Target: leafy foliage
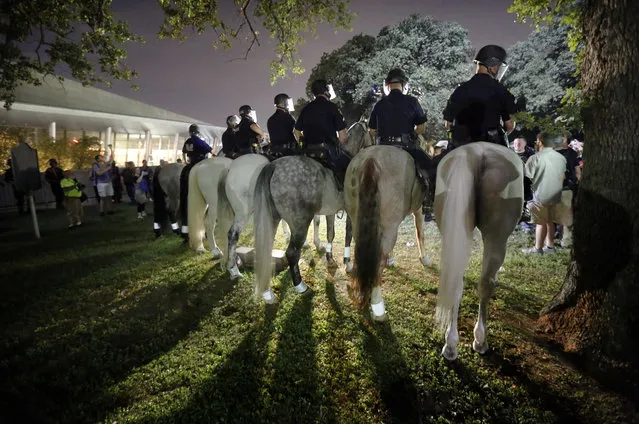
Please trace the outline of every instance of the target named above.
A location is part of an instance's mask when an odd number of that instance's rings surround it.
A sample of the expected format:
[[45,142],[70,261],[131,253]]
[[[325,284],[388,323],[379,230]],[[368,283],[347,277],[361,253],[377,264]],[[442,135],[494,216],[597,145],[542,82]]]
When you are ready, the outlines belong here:
[[515,116],[520,127],[529,129],[538,128],[549,131],[563,130],[567,127],[577,130],[581,128],[581,122],[579,115],[578,81],[576,60],[578,53],[569,48],[566,40],[571,29],[557,19],[550,25],[541,25],[524,41],[517,43],[508,49],[508,57],[509,69],[504,78],[503,83],[519,101],[525,101],[525,111]]
[[48,167],[48,160],[53,157],[58,161],[59,165],[65,169],[82,169],[90,167],[93,161],[95,156],[100,150],[100,143],[97,137],[92,137],[84,136],[80,138],[75,142],[62,139],[54,140],[47,136],[41,136],[36,144],[31,136],[33,133],[33,129],[29,129],[13,127],[0,128],[0,160],[3,165],[10,156],[12,148],[22,141],[27,142],[30,146],[38,151],[39,167],[42,172]]
[[72,76],[84,84],[94,84],[100,82],[108,84],[111,78],[129,80],[137,74],[126,65],[126,51],[121,44],[130,41],[143,41],[140,37],[129,31],[127,23],[115,20],[110,10],[110,1],[86,0],[69,0],[65,1],[47,0],[0,0],[0,9],[0,100],[5,102],[5,107],[9,108],[15,99],[14,91],[21,84],[41,85],[41,74],[52,74],[58,65],[67,65]]
[[466,29],[456,23],[441,21],[418,15],[411,15],[396,25],[383,28],[372,43],[371,37],[356,36],[339,49],[323,56],[321,62],[312,70],[306,89],[315,79],[324,78],[339,88],[337,100],[345,111],[356,111],[346,118],[351,122],[357,120],[363,112],[368,112],[376,99],[372,94],[374,88],[380,89],[389,70],[395,67],[401,67],[410,79],[410,94],[419,98],[429,118],[427,138],[445,136],[445,130],[441,121],[441,114],[448,98],[456,85],[470,77],[470,60],[471,48]]
[[[525,41],[517,44],[510,49],[511,61],[517,68],[516,59],[529,62],[524,69],[519,69],[522,73],[517,82],[518,69],[511,67],[505,83],[515,93],[517,84],[522,83],[523,87],[520,91],[527,100],[532,99],[532,105],[527,105],[528,111],[518,114],[520,126],[530,129],[534,128],[551,131],[571,129],[581,131],[583,127],[582,109],[585,105],[585,100],[581,94],[578,81],[580,64],[583,54],[583,39],[581,31],[581,23],[584,0],[515,0],[509,11],[516,14],[519,21],[524,23],[530,20],[538,29]],[[559,100],[557,92],[552,89],[561,91],[562,96]],[[531,80],[533,75],[539,80]],[[532,95],[535,90],[540,94]],[[539,55],[540,50],[545,55]],[[544,101],[549,102],[544,107]]]
[[[126,22],[116,20],[113,15],[110,0],[0,0],[0,99],[8,109],[15,100],[14,90],[21,84],[40,85],[42,75],[53,74],[59,65],[67,66],[72,76],[84,84],[104,83],[109,85],[112,79],[132,80],[137,73],[126,65],[126,42],[144,42],[141,37],[130,31]],[[295,73],[305,72],[297,55],[298,46],[304,43],[303,34],[315,34],[317,23],[328,22],[336,28],[348,28],[353,16],[347,9],[348,0],[323,1],[319,0],[234,0],[241,20],[236,27],[220,17],[217,0],[157,0],[165,13],[165,19],[158,35],[162,38],[186,39],[186,33],[193,30],[197,35],[212,29],[218,36],[213,46],[229,48],[235,40],[247,37],[252,41],[246,52],[247,57],[254,44],[261,44],[258,24],[266,29],[269,37],[276,40],[275,59],[271,63],[272,82],[285,76],[289,70]]]

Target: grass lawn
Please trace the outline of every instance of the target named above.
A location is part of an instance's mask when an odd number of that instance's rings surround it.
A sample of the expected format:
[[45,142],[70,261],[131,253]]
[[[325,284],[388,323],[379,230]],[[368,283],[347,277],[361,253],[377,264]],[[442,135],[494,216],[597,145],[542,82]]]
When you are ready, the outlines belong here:
[[[375,324],[353,306],[347,295],[347,278],[342,268],[329,274],[323,260],[311,248],[303,252],[302,274],[315,293],[302,297],[296,294],[286,271],[273,279],[280,302],[276,307],[267,307],[254,299],[250,271],[242,281],[231,282],[208,254],[196,255],[182,246],[180,239],[170,234],[155,241],[150,218],[138,223],[134,207],[122,204],[115,215],[99,218],[94,207],[88,208],[85,227],[67,231],[65,216],[52,210],[39,214],[43,240],[33,239],[29,217],[0,217],[0,423],[176,423],[484,423],[550,423],[554,422],[637,423],[637,386],[615,384],[592,376],[535,329],[537,313],[561,286],[569,252],[530,258],[517,252],[531,243],[529,236],[514,234],[490,311],[488,341],[491,349],[485,357],[475,354],[470,347],[477,306],[475,283],[479,276],[481,245],[477,241],[466,278],[460,318],[460,359],[451,365],[440,356],[444,338],[434,330],[433,315],[438,283],[439,235],[433,223],[427,226],[428,249],[434,264],[427,269],[421,266],[415,241],[412,219],[403,222],[396,250],[396,265],[385,271],[383,289],[390,321]],[[334,252],[337,258],[342,256],[344,221],[338,221]],[[250,228],[241,238],[241,245],[252,245]],[[280,232],[276,247],[285,247]]]

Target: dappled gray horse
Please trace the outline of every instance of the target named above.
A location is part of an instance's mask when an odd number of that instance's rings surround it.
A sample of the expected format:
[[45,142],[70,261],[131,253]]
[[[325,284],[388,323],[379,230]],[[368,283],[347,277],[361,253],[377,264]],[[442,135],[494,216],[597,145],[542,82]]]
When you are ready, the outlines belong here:
[[[305,156],[288,156],[276,160],[263,168],[257,180],[254,205],[255,209],[254,226],[256,260],[255,265],[255,280],[256,295],[260,296],[268,303],[277,302],[276,298],[270,287],[272,272],[272,250],[276,228],[280,220],[285,220],[290,227],[291,235],[286,255],[293,284],[298,292],[304,293],[308,288],[301,278],[298,263],[308,228],[315,215],[333,215],[344,206],[343,193],[338,190],[333,172],[315,160]],[[362,123],[357,123],[349,128],[347,146],[352,154],[371,141],[366,128]],[[332,243],[334,231],[329,236],[328,243]]]

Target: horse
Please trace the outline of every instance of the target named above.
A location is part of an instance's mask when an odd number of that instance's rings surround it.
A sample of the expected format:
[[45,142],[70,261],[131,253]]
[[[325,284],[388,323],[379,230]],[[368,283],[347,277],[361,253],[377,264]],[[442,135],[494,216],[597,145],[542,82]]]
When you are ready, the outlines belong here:
[[[191,172],[194,177],[189,182],[189,201],[188,214],[190,247],[199,252],[204,252],[203,237],[206,231],[214,260],[220,259],[226,252],[227,256],[226,268],[232,280],[243,277],[238,267],[236,250],[239,237],[253,211],[253,195],[258,172],[269,162],[266,157],[260,154],[245,154],[233,160],[220,156],[206,160],[206,165],[196,165]],[[319,251],[321,244],[319,237],[319,216],[315,221],[315,243]],[[223,250],[216,243],[216,233],[218,241],[222,240]]]
[[159,237],[161,233],[162,224],[166,221],[167,217],[170,221],[172,230],[175,234],[180,235],[179,227],[176,216],[179,211],[180,193],[180,175],[185,165],[180,163],[173,163],[160,166],[156,168],[153,180],[153,190],[152,194],[154,214],[154,230]]
[[[214,259],[221,259],[223,251],[227,251],[228,232],[233,218],[233,214],[227,199],[225,187],[226,178],[233,160],[223,157],[214,157],[201,161],[192,168],[189,177],[188,206],[187,210],[188,218],[189,243],[191,248],[199,252],[204,252],[203,240],[205,231],[205,217],[207,221],[206,229],[211,251]],[[218,241],[222,241],[222,250],[216,245],[216,231],[218,235]]]
[[422,210],[422,202],[427,190],[419,180],[414,160],[409,153],[395,146],[380,145],[368,148],[359,153],[349,165],[346,173],[345,194],[346,211],[353,221],[353,234],[356,240],[354,280],[359,291],[359,302],[362,307],[370,302],[373,320],[386,320],[386,314],[381,289],[381,275],[397,240],[398,228],[406,215],[413,214],[415,224],[421,263],[425,266],[430,264],[430,258],[425,254],[424,216]]
[[436,320],[441,330],[445,330],[445,343],[441,354],[450,361],[457,359],[457,345],[459,341],[457,326],[459,307],[463,291],[463,276],[469,260],[474,228],[478,228],[483,238],[483,256],[481,277],[478,285],[479,311],[474,333],[473,349],[480,354],[487,353],[486,330],[487,306],[494,289],[497,273],[504,261],[508,236],[512,234],[520,218],[524,199],[523,188],[523,165],[516,153],[507,147],[485,142],[476,142],[452,149],[438,165],[434,209],[436,220],[442,238],[440,277],[436,315]]
[[[290,228],[291,235],[286,255],[293,284],[298,293],[308,292],[308,286],[302,281],[298,263],[308,228],[315,215],[332,215],[344,207],[344,199],[343,192],[339,191],[333,172],[316,160],[304,155],[283,157],[271,162],[262,169],[257,180],[254,197],[255,212],[254,219],[255,253],[255,293],[267,303],[277,303],[277,298],[270,287],[272,272],[272,250],[276,228],[281,219],[286,221]],[[355,151],[366,143],[365,138],[370,144],[370,136],[365,126],[360,121],[349,128],[347,145]],[[327,254],[334,235],[329,229],[329,237],[327,243]]]

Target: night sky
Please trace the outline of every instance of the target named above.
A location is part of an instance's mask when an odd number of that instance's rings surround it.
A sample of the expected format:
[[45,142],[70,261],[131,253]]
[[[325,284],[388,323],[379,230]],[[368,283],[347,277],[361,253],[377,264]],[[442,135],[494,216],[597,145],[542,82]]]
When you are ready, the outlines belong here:
[[[257,112],[259,124],[265,129],[267,117],[273,112],[273,97],[280,92],[285,92],[295,99],[304,95],[304,88],[311,70],[317,64],[322,54],[338,48],[355,35],[361,33],[375,36],[383,26],[395,24],[412,13],[429,15],[441,20],[456,21],[469,30],[470,40],[475,50],[485,44],[499,44],[506,47],[526,38],[531,31],[530,26],[514,23],[515,16],[506,11],[512,0],[430,0],[426,1],[404,0],[383,1],[367,0],[351,0],[350,10],[358,14],[352,24],[353,32],[341,31],[336,33],[327,25],[318,26],[318,39],[308,38],[306,44],[300,46],[300,53],[306,72],[280,81],[271,87],[269,77],[269,63],[274,56],[272,40],[262,31],[261,47],[255,46],[247,60],[231,60],[244,56],[248,43],[236,43],[231,51],[214,50],[211,45],[214,36],[210,34],[191,38],[183,43],[173,40],[157,40],[156,35],[162,21],[162,12],[156,0],[113,0],[113,7],[118,18],[127,20],[131,29],[144,37],[147,41],[145,45],[129,44],[128,64],[141,75],[133,82],[140,86],[138,91],[132,91],[128,82],[114,82],[112,90],[118,94],[216,125],[225,126],[225,118],[244,104],[250,104]],[[239,21],[232,2],[220,0],[222,17],[228,17],[229,22]]]

